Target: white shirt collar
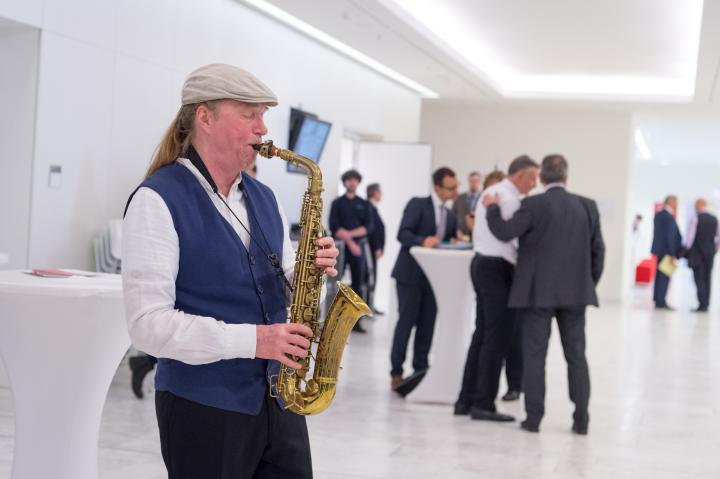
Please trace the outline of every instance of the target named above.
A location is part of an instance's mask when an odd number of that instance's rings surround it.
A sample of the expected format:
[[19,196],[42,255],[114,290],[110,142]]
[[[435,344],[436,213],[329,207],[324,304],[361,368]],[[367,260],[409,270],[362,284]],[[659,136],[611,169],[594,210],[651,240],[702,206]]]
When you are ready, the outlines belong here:
[[[189,159],[185,158],[178,158],[177,162],[188,168],[191,172],[198,180],[203,187],[209,194],[213,194],[212,188],[208,181],[207,181],[196,167],[192,163]],[[239,186],[242,181],[242,175],[240,174],[233,183],[230,189],[230,196],[235,192],[241,193]]]
[[522,198],[522,195],[514,183],[507,178],[505,178],[500,182],[503,183],[505,188],[512,193],[518,198]]
[[550,183],[546,185],[545,184],[544,191],[547,191],[552,188],[556,188],[559,187],[565,189],[566,187],[566,185],[562,182],[553,182],[555,183]]
[[437,211],[438,210],[440,206],[444,206],[444,204],[438,196],[434,190],[431,191],[431,196],[433,204],[435,211]]

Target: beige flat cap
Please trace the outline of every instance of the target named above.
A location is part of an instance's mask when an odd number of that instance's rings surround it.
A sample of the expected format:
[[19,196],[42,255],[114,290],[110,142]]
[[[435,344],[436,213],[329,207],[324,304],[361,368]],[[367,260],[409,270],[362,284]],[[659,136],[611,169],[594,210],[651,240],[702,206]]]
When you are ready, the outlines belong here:
[[229,99],[250,103],[262,103],[271,106],[277,106],[278,102],[276,95],[264,84],[249,72],[234,66],[225,64],[209,64],[192,71],[185,81],[182,90],[182,105],[194,104],[212,100]]

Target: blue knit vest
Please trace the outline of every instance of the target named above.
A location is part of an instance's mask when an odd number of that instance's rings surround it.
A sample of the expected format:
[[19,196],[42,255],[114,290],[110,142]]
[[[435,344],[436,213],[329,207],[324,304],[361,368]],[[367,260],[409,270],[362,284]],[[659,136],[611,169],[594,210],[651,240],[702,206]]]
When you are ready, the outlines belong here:
[[[247,249],[233,228],[220,214],[206,191],[189,169],[176,163],[159,169],[142,184],[158,193],[169,209],[179,241],[179,267],[175,285],[176,289],[175,308],[189,314],[207,316],[229,324],[273,324],[286,322],[286,299],[283,282],[266,257],[271,252],[282,258],[283,228],[276,200],[272,190],[244,173],[242,179],[251,235],[262,245],[262,250],[253,240]],[[190,365],[176,360],[161,358],[158,362],[155,383],[156,388],[204,405],[257,416],[261,410],[269,379],[279,371],[279,362],[259,359],[234,359],[199,365]]]

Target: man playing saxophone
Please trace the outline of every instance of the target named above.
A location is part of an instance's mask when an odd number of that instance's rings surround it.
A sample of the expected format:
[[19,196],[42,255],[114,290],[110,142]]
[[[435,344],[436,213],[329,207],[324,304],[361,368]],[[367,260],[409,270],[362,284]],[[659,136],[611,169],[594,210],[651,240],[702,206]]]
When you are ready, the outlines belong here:
[[[310,450],[305,418],[283,409],[268,393],[268,383],[278,372],[281,363],[292,368],[301,367],[294,359],[307,357],[312,330],[303,324],[286,324],[288,287],[292,282],[294,259],[286,218],[271,189],[244,173],[257,157],[253,145],[260,143],[267,130],[262,117],[268,108],[278,104],[274,93],[250,73],[229,65],[215,64],[198,68],[187,77],[182,89],[182,106],[160,144],[143,183],[130,198],[126,212],[123,243],[123,285],[129,333],[136,348],[159,358],[156,376],[156,409],[163,457],[170,479],[199,478],[312,478]],[[334,276],[337,250],[331,237],[318,238],[314,265],[325,274]]]

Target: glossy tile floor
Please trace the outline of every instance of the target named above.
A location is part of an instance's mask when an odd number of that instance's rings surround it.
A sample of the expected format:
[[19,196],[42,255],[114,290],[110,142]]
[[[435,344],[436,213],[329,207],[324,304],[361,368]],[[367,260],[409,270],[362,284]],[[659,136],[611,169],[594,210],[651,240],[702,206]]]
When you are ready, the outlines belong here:
[[[657,313],[648,306],[648,290],[643,290],[632,305],[609,305],[589,310],[588,347],[592,384],[590,436],[579,437],[569,433],[572,409],[568,399],[565,367],[557,334],[553,334],[547,367],[548,393],[546,405],[547,413],[539,434],[533,435],[520,430],[517,423],[495,424],[454,417],[450,406],[412,404],[392,395],[388,388],[388,350],[392,318],[381,317],[368,323],[370,334],[353,336],[348,347],[338,395],[330,411],[309,420],[316,478],[598,478],[708,479],[720,477],[720,315],[715,311],[700,316],[684,310]],[[128,366],[122,364],[113,382],[105,408],[100,438],[100,478],[105,479],[146,479],[167,477],[160,456],[151,388],[145,401],[136,400],[130,391]],[[10,477],[13,442],[13,408],[10,390],[0,387],[0,477]],[[522,404],[497,402],[500,410],[522,418]]]

